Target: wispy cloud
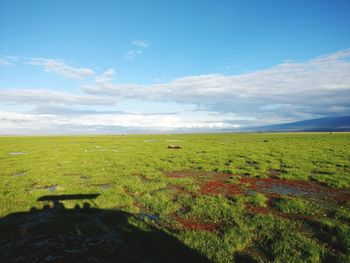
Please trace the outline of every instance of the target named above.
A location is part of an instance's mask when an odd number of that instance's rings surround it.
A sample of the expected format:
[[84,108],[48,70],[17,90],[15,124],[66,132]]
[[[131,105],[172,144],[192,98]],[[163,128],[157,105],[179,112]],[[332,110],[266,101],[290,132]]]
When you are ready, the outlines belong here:
[[142,40],[134,40],[130,42],[131,45],[141,48],[146,48],[150,46],[150,43],[148,41]]
[[65,61],[55,59],[43,58],[32,58],[29,62],[29,64],[34,65],[42,66],[45,70],[46,71],[55,73],[71,79],[82,79],[86,77],[92,76],[95,72],[91,69],[85,68],[76,68],[69,65],[64,62]]
[[21,59],[21,57],[19,56],[4,56],[4,58],[12,61],[15,62]]
[[125,55],[125,59],[128,60],[132,60],[134,59],[139,55],[143,53],[144,49],[148,48],[150,46],[150,42],[143,40],[134,40],[130,42],[130,45],[133,46],[133,49],[129,50]]
[[127,60],[131,60],[135,59],[138,55],[142,54],[144,52],[141,50],[132,50],[128,51],[125,55],[125,59]]
[[7,66],[14,66],[14,64],[8,60],[4,58],[0,58],[0,65]]
[[99,83],[101,83],[102,81],[102,83],[111,81],[115,75],[115,70],[112,68],[111,68],[107,70],[100,75],[95,78],[95,81]]
[[52,104],[59,105],[66,105],[70,106],[81,105],[114,105],[117,99],[112,97],[91,95],[83,94],[79,95],[61,92],[48,90],[20,89],[0,89],[0,103],[5,104],[13,104],[40,105],[48,105]]

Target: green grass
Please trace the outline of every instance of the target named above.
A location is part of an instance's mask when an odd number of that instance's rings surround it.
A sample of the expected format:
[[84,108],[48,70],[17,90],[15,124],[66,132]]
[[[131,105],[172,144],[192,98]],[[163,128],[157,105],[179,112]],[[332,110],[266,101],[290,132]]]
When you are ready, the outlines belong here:
[[280,211],[286,213],[296,214],[309,215],[311,216],[316,214],[316,213],[320,212],[320,207],[319,209],[316,205],[309,201],[298,198],[283,198],[283,197],[274,200],[273,205]]
[[[103,136],[11,137],[0,137],[0,217],[5,218],[17,212],[27,212],[34,207],[39,210],[51,202],[37,202],[38,198],[48,195],[86,194],[97,193],[101,194],[93,201],[69,200],[61,202],[67,208],[82,207],[85,202],[103,211],[119,211],[128,215],[126,228],[114,227],[126,235],[130,229],[140,229],[141,233],[158,231],[168,235],[214,262],[231,262],[242,257],[257,262],[346,262],[350,257],[350,206],[346,198],[333,200],[331,194],[326,198],[315,196],[282,195],[265,191],[259,191],[228,194],[227,190],[241,185],[240,178],[274,178],[285,180],[309,181],[336,192],[343,191],[341,196],[350,196],[350,133],[277,133],[263,134],[202,134]],[[215,179],[225,186],[221,193],[213,192],[203,193],[203,185]],[[199,224],[198,228],[187,228],[178,221],[178,217]],[[193,175],[173,177],[166,175],[175,171],[194,172]],[[97,226],[90,223],[74,232],[81,234]],[[56,228],[57,233],[65,231],[71,227],[60,223]],[[209,230],[202,229],[200,224],[214,224],[219,227]],[[183,147],[178,150],[166,149],[174,141]],[[131,244],[142,252],[142,244],[136,244],[137,240],[131,239]],[[112,226],[115,222],[111,213],[107,220]],[[11,155],[12,152],[25,152],[21,155]],[[221,174],[232,175],[219,180]],[[5,229],[0,220],[0,229]],[[154,214],[159,219],[153,220]],[[54,191],[49,190],[54,185]]]
[[266,203],[268,199],[264,194],[260,193],[255,193],[250,196],[250,202],[255,205],[258,206],[262,207],[266,207],[267,205]]

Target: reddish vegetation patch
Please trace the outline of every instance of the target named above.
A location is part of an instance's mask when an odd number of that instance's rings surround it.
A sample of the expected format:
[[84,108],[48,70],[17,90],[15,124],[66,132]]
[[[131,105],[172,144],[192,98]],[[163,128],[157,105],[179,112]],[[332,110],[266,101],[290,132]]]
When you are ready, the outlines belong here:
[[[203,194],[220,194],[230,196],[246,193],[250,191],[260,192],[266,194],[271,197],[276,197],[282,195],[286,195],[333,201],[350,201],[350,195],[349,190],[335,189],[324,186],[316,182],[311,181],[293,180],[283,180],[276,178],[258,178],[245,176],[239,177],[241,176],[211,172],[198,172],[181,171],[169,173],[166,176],[175,178],[184,177],[192,177],[196,179],[201,186],[200,193]],[[231,183],[227,180],[233,177],[237,177],[238,183]]]
[[350,194],[344,194],[338,197],[339,202],[340,201],[346,202],[350,202]]
[[297,219],[305,221],[312,221],[313,219],[312,217],[304,215],[296,214],[291,214],[285,213],[275,210],[268,206],[264,207],[262,207],[251,205],[247,205],[247,211],[253,214],[270,214],[274,216],[283,218],[288,219]]
[[271,214],[275,216],[283,217],[284,218],[288,218],[289,216],[288,214],[277,211],[268,206],[264,207],[251,205],[248,204],[246,207],[247,211],[253,214]]
[[249,184],[249,188],[253,190],[257,190],[258,191],[264,189],[269,189],[273,187],[274,186],[285,186],[293,188],[298,188],[307,190],[311,190],[312,192],[316,191],[316,192],[328,190],[329,191],[337,191],[334,189],[323,187],[319,184],[308,181],[294,180],[282,180],[275,178],[264,178],[246,177],[242,177],[241,179],[240,177],[240,182],[244,184]]
[[248,211],[254,214],[258,213],[259,214],[276,214],[277,212],[277,211],[272,209],[268,207],[263,207],[251,205],[247,205],[246,207]]
[[232,184],[226,183],[222,181],[211,181],[203,184],[200,191],[203,194],[215,194],[232,195],[243,194],[245,191],[242,185],[236,184]]
[[195,220],[185,219],[178,216],[177,218],[176,216],[176,221],[180,223],[185,229],[190,230],[196,230],[213,231],[219,229],[219,224],[215,223],[207,223],[199,222]]

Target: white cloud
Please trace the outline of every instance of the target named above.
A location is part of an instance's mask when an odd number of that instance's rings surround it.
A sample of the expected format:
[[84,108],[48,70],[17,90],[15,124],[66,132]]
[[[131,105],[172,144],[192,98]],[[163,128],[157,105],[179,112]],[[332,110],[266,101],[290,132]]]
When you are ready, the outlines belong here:
[[4,56],[4,58],[15,62],[19,60],[21,57],[19,56]]
[[144,49],[148,48],[150,45],[151,44],[147,41],[143,40],[134,40],[130,42],[130,45],[134,46],[134,49],[128,51],[125,55],[125,59],[128,60],[132,60],[136,58],[139,55],[143,53]]
[[[76,94],[47,90],[23,89],[0,89],[0,133],[24,133],[30,128],[34,134],[42,131],[68,133],[138,132],[152,131],[156,132],[213,130],[232,129],[246,125],[261,125],[294,121],[318,117],[350,114],[350,50],[345,50],[299,63],[289,61],[266,69],[239,75],[228,75],[212,74],[177,78],[170,82],[147,85],[131,83],[115,83],[113,79],[115,75],[114,69],[110,68],[94,78],[92,83],[84,87],[85,94]],[[14,109],[18,106],[20,112]]]
[[79,95],[61,92],[56,91],[44,90],[22,89],[0,89],[0,103],[5,104],[17,104],[38,105],[47,104],[68,105],[72,106],[77,105],[113,105],[117,99],[115,98],[105,96],[87,95]]
[[125,59],[127,60],[131,60],[135,59],[138,55],[142,54],[144,52],[141,50],[132,50],[128,51],[125,55]]
[[92,76],[94,73],[94,71],[90,69],[86,68],[75,68],[66,64],[61,60],[52,59],[44,58],[32,58],[28,64],[42,66],[45,70],[46,71],[55,73],[71,79],[82,79],[86,77]]
[[134,40],[130,42],[130,44],[140,48],[146,48],[150,46],[150,43],[148,41],[142,40]]
[[[336,106],[347,106],[350,98],[350,50],[344,50],[339,52],[314,59],[301,63],[284,63],[274,67],[245,74],[229,76],[214,74],[182,77],[167,83],[147,85],[106,82],[92,84],[85,88],[86,92],[93,94],[101,94],[115,97],[121,99],[133,99],[163,101],[171,101],[194,104],[212,110],[242,113],[250,112],[254,114],[268,109],[268,105],[281,104],[289,105],[288,111],[295,114],[310,113],[310,109],[315,109],[314,115],[304,115],[308,116],[317,116],[319,109],[323,108],[322,114],[326,113],[328,108]],[[349,108],[347,107],[345,113],[349,113]]]
[[111,68],[107,70],[100,75],[95,78],[96,83],[97,82],[101,82],[99,83],[104,82],[102,83],[107,82],[108,82],[112,80],[115,75],[115,72],[113,68]]
[[101,114],[97,115],[93,114],[69,115],[69,116],[50,114],[36,114],[8,112],[0,112],[0,134],[8,134],[9,131],[14,134],[29,133],[59,133],[63,131],[70,133],[77,131],[81,133],[88,132],[101,132],[130,131],[146,132],[151,131],[163,132],[187,130],[208,130],[212,129],[216,130],[225,129],[233,129],[241,126],[225,122],[222,117],[213,119],[209,116],[200,114],[190,118],[186,115],[148,114]]

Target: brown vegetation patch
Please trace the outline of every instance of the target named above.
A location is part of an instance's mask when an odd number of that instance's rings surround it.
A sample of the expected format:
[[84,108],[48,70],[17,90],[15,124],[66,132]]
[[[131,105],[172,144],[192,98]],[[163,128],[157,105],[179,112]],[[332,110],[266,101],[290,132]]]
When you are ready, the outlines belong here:
[[308,221],[310,222],[314,220],[315,219],[310,216],[300,214],[284,213],[276,210],[269,206],[264,207],[258,206],[256,206],[248,204],[246,207],[248,213],[255,214],[261,214],[266,215],[270,214],[276,217],[280,217],[281,218],[295,220],[295,219],[303,221]]

